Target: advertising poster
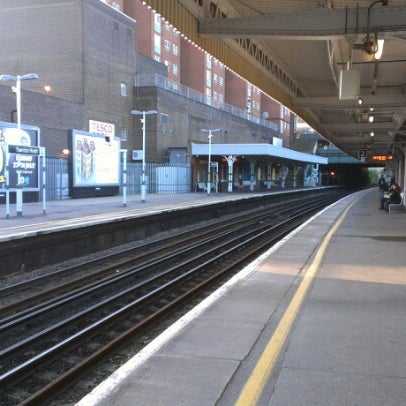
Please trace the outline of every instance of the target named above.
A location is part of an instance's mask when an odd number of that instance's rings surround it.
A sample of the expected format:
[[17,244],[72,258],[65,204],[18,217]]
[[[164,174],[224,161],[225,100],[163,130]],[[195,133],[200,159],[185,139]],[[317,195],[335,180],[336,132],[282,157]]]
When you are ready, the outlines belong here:
[[14,123],[0,122],[0,190],[6,189],[6,175],[5,171],[6,165],[6,145],[9,151],[8,157],[9,175],[9,190],[14,191],[18,183],[27,191],[39,191],[39,157],[38,153],[39,139],[39,128],[37,127],[23,125],[21,129],[17,129]]
[[115,137],[109,137],[107,142],[105,135],[91,133],[77,130],[73,130],[71,143],[72,147],[72,173],[73,187],[91,187],[118,186],[120,181],[120,139]]

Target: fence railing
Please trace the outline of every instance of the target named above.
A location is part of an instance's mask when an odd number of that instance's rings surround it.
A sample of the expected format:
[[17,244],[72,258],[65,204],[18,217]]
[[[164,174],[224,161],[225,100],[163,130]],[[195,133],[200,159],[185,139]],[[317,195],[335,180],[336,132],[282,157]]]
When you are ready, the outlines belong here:
[[[191,172],[191,166],[186,164],[152,163],[146,163],[147,193],[166,194],[187,193],[192,191]],[[69,176],[68,159],[64,158],[46,157],[46,200],[56,200],[69,199]],[[127,195],[136,194],[140,193],[141,187],[142,163],[127,162]],[[123,171],[121,166],[120,171],[120,185],[119,190],[121,195],[123,192]],[[39,196],[42,197],[42,190]]]
[[262,126],[266,127],[279,133],[279,125],[275,123],[260,117],[257,117],[251,114],[245,109],[241,109],[229,104],[208,97],[204,94],[193,89],[158,74],[140,74],[136,76],[135,85],[136,87],[149,86],[154,86],[183,96],[190,100],[202,103],[231,114],[255,123]]
[[[62,158],[46,157],[46,200],[60,200],[69,198],[69,184],[68,161],[66,158]],[[42,192],[40,195],[42,196]]]

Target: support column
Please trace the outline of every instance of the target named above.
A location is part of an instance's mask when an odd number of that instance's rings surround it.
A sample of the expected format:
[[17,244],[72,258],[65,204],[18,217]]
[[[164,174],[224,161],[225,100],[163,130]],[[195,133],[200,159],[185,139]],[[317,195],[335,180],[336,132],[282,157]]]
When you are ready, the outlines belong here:
[[231,155],[229,156],[225,156],[226,161],[227,159],[228,167],[228,186],[227,190],[228,192],[232,192],[233,190],[233,163],[235,162],[236,158],[236,157]]
[[255,185],[255,164],[256,160],[254,158],[250,158],[250,191],[254,191]]
[[283,164],[280,170],[280,178],[281,188],[285,188],[285,183],[289,170],[287,166]]

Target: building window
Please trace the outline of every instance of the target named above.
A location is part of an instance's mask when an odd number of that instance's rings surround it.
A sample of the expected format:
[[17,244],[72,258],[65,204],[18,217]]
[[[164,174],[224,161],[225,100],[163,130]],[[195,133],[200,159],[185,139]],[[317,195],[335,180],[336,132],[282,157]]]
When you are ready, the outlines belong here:
[[172,67],[172,72],[174,75],[178,75],[178,68],[177,64],[173,64]]
[[209,69],[211,69],[211,64],[212,60],[210,55],[208,54],[206,54],[206,67]]
[[161,113],[160,116],[162,125],[163,124],[168,124],[169,122],[169,115],[167,114]]
[[166,39],[164,39],[164,46],[165,50],[169,51],[170,49],[170,41],[169,41]]
[[158,34],[154,34],[154,52],[158,54],[161,54],[161,36]]
[[161,60],[160,56],[158,55],[154,55],[154,60],[158,62],[162,61]]
[[206,86],[210,88],[211,86],[211,72],[210,70],[206,70]]
[[174,55],[178,55],[178,45],[174,44],[172,46],[172,51]]
[[224,78],[223,77],[219,77],[219,83],[222,88],[224,85]]
[[121,82],[120,87],[120,95],[124,97],[127,97],[127,85],[125,83]]
[[128,132],[127,128],[124,127],[120,129],[120,139],[123,141],[127,141],[127,138]]
[[154,14],[154,31],[158,33],[161,33],[161,16],[159,14],[155,13]]

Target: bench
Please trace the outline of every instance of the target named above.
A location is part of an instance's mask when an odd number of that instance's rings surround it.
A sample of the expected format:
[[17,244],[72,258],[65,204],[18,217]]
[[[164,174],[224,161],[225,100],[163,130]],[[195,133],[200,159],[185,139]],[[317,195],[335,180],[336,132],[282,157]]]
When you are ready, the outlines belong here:
[[393,203],[389,204],[388,208],[389,210],[389,214],[390,214],[392,210],[397,209],[401,209],[405,210],[405,192],[401,192],[400,194],[401,198],[401,202],[397,204],[395,203]]
[[[196,192],[202,190],[203,192],[207,192],[208,188],[207,189],[207,184],[204,182],[198,182],[196,185]],[[215,190],[216,189],[216,185],[215,183],[211,183],[211,190]]]
[[206,183],[202,182],[198,182],[196,185],[196,191],[201,190],[203,190],[205,192],[207,191],[207,187]]
[[270,190],[270,189],[276,185],[274,181],[263,181],[264,186],[268,189]]
[[245,189],[244,188],[244,186],[239,183],[241,182],[235,181],[233,183],[234,188],[238,189],[239,190]]

